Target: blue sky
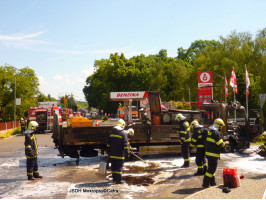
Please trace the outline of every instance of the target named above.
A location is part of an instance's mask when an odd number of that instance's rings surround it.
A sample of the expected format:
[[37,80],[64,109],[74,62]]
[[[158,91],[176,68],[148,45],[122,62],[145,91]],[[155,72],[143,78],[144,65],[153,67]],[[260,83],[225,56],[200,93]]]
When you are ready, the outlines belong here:
[[40,81],[40,91],[46,95],[50,94],[54,97],[62,96],[66,94],[73,94],[76,100],[84,100],[83,90],[87,76],[93,73],[93,65],[95,60],[108,59],[110,54],[116,52],[125,54],[127,58],[144,53],[145,55],[156,54],[162,49],[166,49],[169,56],[176,57],[178,47],[188,48],[196,40],[219,40],[220,36],[226,37],[233,31],[250,33],[254,36],[260,30],[266,27],[266,0],[260,0],[177,0],[0,0],[1,13],[0,18],[0,66],[8,64],[18,68],[29,67],[34,69]]

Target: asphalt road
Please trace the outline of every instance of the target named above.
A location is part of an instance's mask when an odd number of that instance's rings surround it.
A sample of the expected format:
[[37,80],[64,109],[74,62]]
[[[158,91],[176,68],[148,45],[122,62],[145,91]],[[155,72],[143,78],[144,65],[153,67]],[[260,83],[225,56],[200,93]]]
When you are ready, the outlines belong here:
[[[238,192],[247,185],[251,188],[256,188],[260,185],[259,191],[256,191],[256,196],[251,192],[243,198],[262,198],[266,185],[265,183],[266,179],[265,173],[266,161],[256,155],[248,153],[243,155],[227,154],[223,154],[216,174],[218,186],[203,190],[201,187],[203,176],[192,176],[196,170],[195,157],[191,158],[191,167],[183,169],[179,167],[184,163],[180,155],[148,156],[141,156],[144,160],[159,164],[159,167],[155,167],[136,160],[125,163],[123,175],[124,184],[116,185],[112,183],[109,169],[106,174],[99,174],[99,164],[104,161],[105,156],[101,156],[92,158],[81,158],[79,165],[76,165],[76,159],[57,157],[58,151],[54,147],[50,134],[38,134],[37,137],[39,149],[39,156],[38,161],[40,174],[45,177],[37,181],[28,181],[26,174],[26,161],[24,153],[24,136],[17,136],[0,140],[0,198],[25,199],[108,199],[175,199],[192,198],[196,199],[201,198],[206,199],[211,198],[209,191],[216,194],[215,197],[228,198],[242,198]],[[223,167],[238,167],[240,173],[245,176],[241,187],[233,189],[226,197],[222,190],[222,175]],[[232,194],[235,196],[228,196]],[[254,184],[253,186],[248,184]]]

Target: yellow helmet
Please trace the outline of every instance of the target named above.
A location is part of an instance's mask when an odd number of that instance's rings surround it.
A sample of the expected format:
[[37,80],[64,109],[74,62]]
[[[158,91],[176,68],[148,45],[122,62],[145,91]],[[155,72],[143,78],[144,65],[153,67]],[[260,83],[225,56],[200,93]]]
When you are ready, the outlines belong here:
[[131,128],[130,128],[126,131],[128,131],[129,136],[134,136],[134,130]]
[[178,113],[175,118],[175,120],[179,122],[179,121],[184,120],[187,118],[180,113]]
[[204,126],[200,125],[198,121],[197,120],[196,118],[195,120],[191,122],[190,127],[190,128],[194,129],[195,128],[202,127]]
[[225,127],[225,125],[224,121],[220,118],[218,118],[214,120],[214,124],[209,128],[212,129],[218,130],[221,129],[224,125]]
[[35,121],[31,121],[29,124],[29,125],[28,129],[33,130],[34,130],[38,127],[38,123]]
[[262,138],[266,139],[266,131],[264,131],[263,135],[262,133]]
[[125,121],[122,119],[120,119],[118,120],[116,125],[121,127],[122,128],[126,127],[125,126]]

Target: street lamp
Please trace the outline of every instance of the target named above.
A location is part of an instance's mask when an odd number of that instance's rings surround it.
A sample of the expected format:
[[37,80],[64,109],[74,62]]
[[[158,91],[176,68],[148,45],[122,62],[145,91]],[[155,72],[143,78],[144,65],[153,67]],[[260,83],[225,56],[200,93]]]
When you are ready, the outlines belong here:
[[14,77],[15,75],[15,80],[14,93],[14,126],[12,127],[16,128],[16,72],[15,74]]
[[[16,77],[17,75],[15,71],[14,78],[15,76],[14,81],[15,81],[14,84],[15,82],[14,87],[14,126],[12,127],[16,128],[16,102],[17,104],[16,99],[17,101],[16,96]],[[36,76],[33,74],[24,74],[27,76]]]

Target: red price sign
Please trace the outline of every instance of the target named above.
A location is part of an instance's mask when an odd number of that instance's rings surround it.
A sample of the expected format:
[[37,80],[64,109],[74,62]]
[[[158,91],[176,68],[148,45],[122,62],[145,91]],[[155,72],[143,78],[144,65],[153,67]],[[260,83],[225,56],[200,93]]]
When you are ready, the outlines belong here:
[[212,85],[213,87],[213,82],[212,71],[202,71],[198,72],[198,105],[200,106],[205,102],[210,102],[213,98],[213,90]]

